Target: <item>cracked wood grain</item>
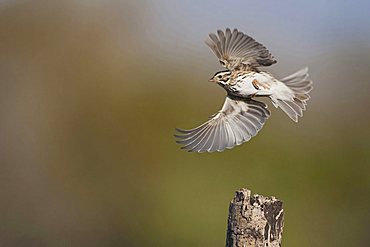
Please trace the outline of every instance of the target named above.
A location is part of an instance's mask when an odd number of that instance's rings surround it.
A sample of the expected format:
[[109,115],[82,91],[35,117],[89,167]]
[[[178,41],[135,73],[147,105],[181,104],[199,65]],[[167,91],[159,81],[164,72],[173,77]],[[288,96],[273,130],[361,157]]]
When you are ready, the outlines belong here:
[[251,196],[251,191],[247,189],[241,189],[236,192],[234,199],[230,202],[229,211],[227,232],[226,243],[226,247],[279,247],[281,246],[284,216],[283,205],[282,201],[277,199],[274,197],[266,197],[259,195],[255,195]]

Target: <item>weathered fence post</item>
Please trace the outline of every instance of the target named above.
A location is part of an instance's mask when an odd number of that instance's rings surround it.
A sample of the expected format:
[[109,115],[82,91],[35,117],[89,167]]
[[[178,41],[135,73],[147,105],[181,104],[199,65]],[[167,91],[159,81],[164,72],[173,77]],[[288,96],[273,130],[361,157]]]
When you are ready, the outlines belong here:
[[229,211],[227,232],[226,241],[226,247],[279,247],[281,246],[284,216],[283,203],[274,197],[267,197],[256,195],[251,196],[251,191],[247,189],[241,189],[236,192],[234,199],[230,202]]

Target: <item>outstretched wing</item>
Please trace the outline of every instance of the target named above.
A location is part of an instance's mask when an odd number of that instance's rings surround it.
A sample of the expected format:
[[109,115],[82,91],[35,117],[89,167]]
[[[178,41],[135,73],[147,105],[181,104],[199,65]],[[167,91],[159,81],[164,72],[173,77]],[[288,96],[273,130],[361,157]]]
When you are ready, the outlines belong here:
[[228,69],[231,70],[237,69],[241,67],[250,67],[269,66],[277,62],[276,61],[269,51],[261,44],[257,42],[249,36],[235,29],[232,32],[228,27],[225,32],[218,30],[217,32],[218,36],[213,33],[209,34],[210,40],[207,40],[206,43],[212,50],[219,60],[222,65]]
[[267,105],[261,102],[250,99],[246,100],[235,100],[227,97],[221,110],[216,115],[206,122],[198,127],[190,130],[186,130],[176,129],[179,133],[174,136],[178,138],[177,143],[182,144],[182,149],[185,149],[191,152],[207,152],[222,151],[226,148],[230,149],[249,140],[258,133],[270,115],[270,113],[267,109]]

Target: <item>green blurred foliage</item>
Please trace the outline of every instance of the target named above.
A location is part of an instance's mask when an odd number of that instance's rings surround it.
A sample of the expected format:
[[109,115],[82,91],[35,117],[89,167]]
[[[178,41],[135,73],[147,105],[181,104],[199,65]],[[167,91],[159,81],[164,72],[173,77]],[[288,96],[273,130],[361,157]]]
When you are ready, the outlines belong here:
[[[103,4],[98,1],[31,1],[21,1],[0,7],[0,101],[1,131],[0,150],[1,154],[0,179],[0,244],[7,246],[224,246],[228,204],[237,188],[247,187],[260,194],[273,195],[283,200],[285,204],[284,246],[365,246],[369,242],[370,218],[370,116],[368,112],[369,64],[369,53],[354,51],[348,55],[336,50],[312,60],[313,67],[311,74],[316,83],[307,112],[299,124],[292,123],[281,111],[272,109],[272,116],[258,136],[242,146],[221,153],[195,154],[180,150],[173,137],[175,127],[193,128],[219,109],[225,96],[222,90],[206,82],[202,62],[187,61],[196,72],[190,74],[178,68],[185,58],[167,62],[145,52],[142,29],[149,24],[139,20],[145,16],[147,3],[138,4],[120,3]],[[351,85],[338,83],[338,99],[332,95],[320,95],[321,87],[335,84],[338,77],[348,79]],[[357,73],[349,75],[350,65],[356,61],[359,65]],[[299,68],[291,68],[288,74]]]

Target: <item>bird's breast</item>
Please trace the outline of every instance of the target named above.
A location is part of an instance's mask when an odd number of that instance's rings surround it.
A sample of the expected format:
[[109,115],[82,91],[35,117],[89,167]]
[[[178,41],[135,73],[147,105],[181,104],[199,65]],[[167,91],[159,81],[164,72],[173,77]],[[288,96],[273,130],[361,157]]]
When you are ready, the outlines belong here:
[[247,74],[241,75],[237,77],[230,83],[230,87],[231,91],[235,91],[238,92],[239,96],[248,97],[256,95],[268,95],[270,94],[270,90],[272,83],[273,83],[270,75],[266,73],[262,72],[260,73],[256,72],[252,72]]

